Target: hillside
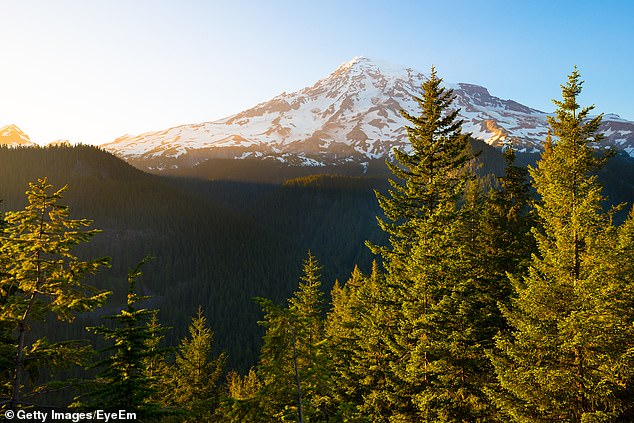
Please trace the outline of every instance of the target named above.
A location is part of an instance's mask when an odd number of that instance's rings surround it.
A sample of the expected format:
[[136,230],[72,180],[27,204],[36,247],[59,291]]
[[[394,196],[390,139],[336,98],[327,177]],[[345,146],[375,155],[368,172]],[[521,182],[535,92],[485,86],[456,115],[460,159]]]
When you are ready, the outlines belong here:
[[[112,268],[101,273],[94,281],[95,285],[115,290],[116,296],[110,308],[123,299],[126,271],[148,254],[156,257],[145,269],[142,291],[153,296],[153,305],[159,308],[161,321],[172,328],[167,339],[172,343],[184,335],[189,318],[202,305],[215,331],[216,348],[229,352],[230,366],[244,369],[253,364],[259,352],[261,330],[256,323],[263,316],[251,299],[260,295],[281,303],[296,288],[302,261],[310,248],[324,266],[324,288],[328,293],[335,279],[346,280],[355,264],[368,271],[372,258],[364,243],[368,238],[380,243],[384,236],[378,229],[375,218],[380,213],[373,190],[386,189],[385,170],[381,171],[378,162],[373,176],[313,175],[292,176],[283,183],[261,183],[245,180],[227,180],[227,174],[218,174],[221,180],[163,177],[142,172],[103,150],[89,146],[40,148],[0,148],[0,210],[17,210],[24,206],[27,182],[46,175],[57,188],[67,183],[70,187],[65,199],[74,217],[94,219],[94,227],[102,230],[82,253],[89,257],[112,256]],[[623,154],[610,160],[600,177],[607,186],[606,193],[614,202],[631,202],[634,197],[634,160]],[[501,173],[503,164],[498,150],[477,142],[475,146],[484,165],[482,173]],[[534,163],[538,155],[521,154],[518,161]],[[60,326],[52,321],[48,330],[54,335]],[[248,161],[233,161],[247,166]]]
[[[94,219],[94,227],[102,230],[82,254],[112,257],[112,268],[101,273],[94,283],[98,286],[116,291],[115,301],[121,301],[125,292],[125,274],[148,254],[156,258],[146,267],[142,290],[153,297],[156,304],[161,310],[160,316],[165,325],[174,327],[169,339],[175,340],[184,334],[187,321],[199,305],[203,306],[214,325],[218,347],[229,351],[233,364],[251,361],[257,354],[259,309],[251,302],[251,297],[265,295],[282,298],[292,291],[292,275],[298,274],[302,253],[296,245],[255,222],[246,215],[202,199],[177,187],[168,180],[142,172],[111,155],[94,147],[81,146],[19,149],[0,147],[0,209],[15,210],[24,206],[27,182],[45,176],[57,187],[70,185],[63,202],[69,205],[73,216]],[[248,327],[235,326],[250,321]]]
[[[168,337],[171,343],[184,335],[188,321],[199,305],[203,306],[215,331],[216,347],[228,352],[231,366],[243,368],[252,364],[259,352],[261,312],[252,299],[262,295],[281,302],[296,288],[302,260],[309,248],[324,259],[326,284],[332,284],[335,278],[345,279],[361,253],[369,261],[363,242],[374,229],[374,200],[371,183],[343,191],[336,189],[337,182],[328,190],[307,186],[291,187],[233,182],[213,182],[159,177],[138,170],[109,153],[90,146],[62,147],[0,149],[0,211],[17,210],[24,206],[27,183],[45,175],[56,188],[68,183],[69,187],[64,199],[74,217],[94,219],[94,227],[102,230],[81,254],[92,257],[112,256],[112,268],[103,272],[93,281],[96,286],[115,290],[115,302],[123,299],[127,271],[148,254],[156,258],[146,267],[142,290],[153,297],[163,323],[173,328]],[[49,330],[55,334],[57,325],[52,321]],[[345,240],[346,246],[337,246]]]

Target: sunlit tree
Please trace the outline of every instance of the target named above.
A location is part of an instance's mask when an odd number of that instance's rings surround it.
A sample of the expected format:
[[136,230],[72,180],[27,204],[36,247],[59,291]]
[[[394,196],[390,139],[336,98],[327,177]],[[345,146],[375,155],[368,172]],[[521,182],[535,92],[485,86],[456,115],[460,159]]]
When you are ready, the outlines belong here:
[[37,372],[73,363],[80,364],[85,356],[91,349],[84,341],[49,342],[45,337],[30,336],[34,322],[53,317],[67,323],[74,321],[76,314],[90,311],[103,304],[110,293],[98,290],[85,283],[85,278],[97,272],[99,268],[108,264],[108,259],[83,260],[74,255],[74,247],[89,241],[99,230],[88,229],[92,222],[84,219],[71,219],[68,207],[59,203],[68,187],[57,190],[44,178],[30,184],[26,194],[29,203],[24,210],[6,213],[4,219],[6,223],[0,230],[0,322],[4,340],[11,344],[4,343],[2,356],[7,359],[9,351],[13,358],[10,363],[5,362],[3,375],[11,380],[3,380],[4,394],[3,404],[16,409],[27,397],[29,403],[33,402],[32,396],[45,388],[36,384]]

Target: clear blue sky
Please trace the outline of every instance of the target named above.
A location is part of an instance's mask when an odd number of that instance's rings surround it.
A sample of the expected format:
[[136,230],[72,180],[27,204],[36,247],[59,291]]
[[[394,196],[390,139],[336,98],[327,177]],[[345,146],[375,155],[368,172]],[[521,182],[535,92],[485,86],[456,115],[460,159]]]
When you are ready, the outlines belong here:
[[100,144],[127,133],[136,134],[178,125],[219,119],[281,94],[309,86],[355,56],[362,55],[410,66],[426,72],[433,63],[447,82],[468,82],[486,86],[493,95],[546,111],[553,111],[551,99],[560,97],[560,87],[576,63],[586,83],[580,102],[597,105],[597,112],[615,113],[634,121],[634,2],[609,0],[597,1],[476,1],[270,0],[264,1],[54,0],[0,0],[0,126],[14,122],[40,144],[57,139]]

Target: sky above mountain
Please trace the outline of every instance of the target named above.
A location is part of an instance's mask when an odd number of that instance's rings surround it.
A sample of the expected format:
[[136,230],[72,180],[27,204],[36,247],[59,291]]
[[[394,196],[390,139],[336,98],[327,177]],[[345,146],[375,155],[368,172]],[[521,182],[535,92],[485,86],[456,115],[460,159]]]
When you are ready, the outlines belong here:
[[407,1],[339,0],[205,1],[114,0],[0,1],[3,22],[0,26],[0,125],[16,124],[39,144],[59,139],[96,144],[106,143],[126,133],[137,134],[182,124],[214,120],[233,114],[285,92],[295,91],[316,82],[355,56],[363,55],[427,71],[433,63],[446,82],[466,82],[486,86],[494,96],[511,99],[546,112],[554,109],[550,100],[561,96],[559,87],[576,64],[586,83],[580,102],[597,105],[597,112],[615,113],[634,121],[634,55],[630,54],[634,45],[634,4],[626,1],[559,1],[555,2],[463,1]]

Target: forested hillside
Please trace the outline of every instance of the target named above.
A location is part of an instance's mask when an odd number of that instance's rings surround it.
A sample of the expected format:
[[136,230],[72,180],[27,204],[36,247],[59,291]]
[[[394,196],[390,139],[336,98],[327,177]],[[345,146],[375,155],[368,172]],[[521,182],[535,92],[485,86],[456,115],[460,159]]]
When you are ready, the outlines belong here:
[[[295,176],[280,184],[233,180],[231,175],[218,174],[215,180],[175,177],[161,177],[141,172],[110,154],[90,146],[41,148],[0,148],[0,207],[4,210],[16,210],[24,206],[27,183],[45,175],[54,186],[70,185],[64,199],[74,215],[94,220],[94,227],[102,230],[84,250],[85,256],[112,256],[112,267],[96,277],[96,285],[115,290],[116,295],[124,295],[126,271],[148,254],[156,258],[146,265],[144,289],[160,307],[163,323],[174,328],[167,337],[174,341],[184,334],[187,318],[200,305],[204,307],[216,331],[217,348],[228,351],[230,366],[249,367],[257,357],[261,334],[256,324],[261,314],[252,297],[263,296],[278,300],[288,297],[295,287],[303,255],[310,249],[324,265],[324,288],[327,293],[336,279],[346,280],[355,263],[368,272],[373,257],[364,244],[367,239],[381,244],[387,241],[374,220],[380,212],[373,190],[386,191],[387,168],[374,167],[373,176],[351,176],[329,175]],[[625,155],[618,155],[609,161],[601,176],[608,198],[615,204],[631,199],[634,191],[634,161]],[[484,167],[479,172],[501,174],[504,166],[502,156],[498,150],[477,141],[474,146]],[[534,163],[538,155],[520,155],[517,162]],[[253,172],[253,180],[269,172],[266,166]],[[285,171],[290,177],[297,174],[292,168]]]
[[[166,325],[175,327],[168,336],[173,341],[185,333],[187,320],[199,305],[204,307],[215,327],[217,345],[233,353],[232,363],[243,366],[249,364],[257,355],[259,337],[256,323],[259,313],[251,298],[260,294],[281,298],[291,293],[293,278],[299,274],[299,263],[302,255],[294,243],[259,224],[248,216],[204,200],[175,186],[167,180],[140,172],[111,155],[91,146],[27,149],[2,149],[0,155],[2,210],[15,210],[24,206],[27,183],[45,175],[55,187],[69,184],[64,200],[75,216],[94,219],[94,227],[102,230],[81,252],[82,256],[112,256],[112,268],[101,272],[96,278],[95,285],[114,290],[117,298],[122,298],[126,291],[125,282],[126,271],[147,255],[155,257],[147,264],[143,289],[161,310],[161,319]],[[50,331],[56,331],[54,321]]]
[[[187,321],[199,305],[204,308],[216,332],[216,347],[229,352],[230,367],[248,368],[258,356],[261,333],[256,322],[262,317],[253,297],[264,296],[280,301],[295,289],[304,255],[310,249],[324,257],[330,286],[336,278],[345,278],[358,258],[369,266],[370,258],[363,242],[377,232],[374,223],[377,208],[372,190],[377,182],[373,179],[352,179],[333,177],[327,187],[318,178],[292,180],[283,185],[164,178],[139,171],[112,155],[90,146],[19,149],[0,148],[0,193],[2,210],[17,210],[25,206],[27,183],[45,175],[55,187],[70,186],[63,199],[75,216],[90,218],[101,231],[90,244],[82,247],[82,256],[112,256],[112,267],[95,276],[95,286],[114,290],[119,299],[126,292],[125,281],[127,270],[148,254],[155,258],[146,265],[143,289],[160,309],[162,323],[175,328],[167,335],[170,342],[179,339],[186,331]],[[49,330],[56,332],[54,321]]]

